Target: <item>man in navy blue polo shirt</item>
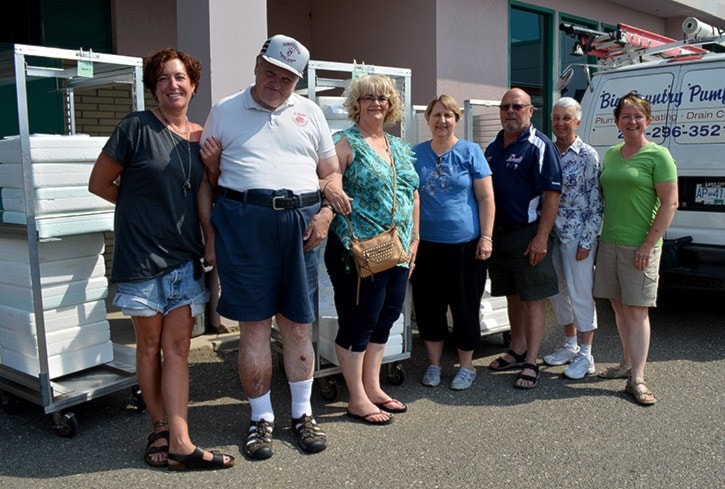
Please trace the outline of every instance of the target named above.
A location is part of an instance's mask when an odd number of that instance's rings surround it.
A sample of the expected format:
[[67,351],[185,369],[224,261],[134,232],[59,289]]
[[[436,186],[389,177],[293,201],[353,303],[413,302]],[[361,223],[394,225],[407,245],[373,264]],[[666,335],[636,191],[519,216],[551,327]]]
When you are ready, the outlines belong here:
[[505,92],[500,105],[500,116],[503,129],[486,148],[485,155],[492,170],[496,212],[493,239],[493,250],[489,265],[492,296],[507,296],[512,341],[508,352],[492,362],[489,366],[492,370],[522,369],[514,384],[515,388],[530,389],[536,386],[539,376],[537,357],[544,333],[545,317],[545,299],[558,293],[558,280],[552,264],[550,234],[558,211],[561,189],[561,173],[559,153],[551,140],[532,126],[531,120],[534,110],[530,97],[525,91],[515,88]]

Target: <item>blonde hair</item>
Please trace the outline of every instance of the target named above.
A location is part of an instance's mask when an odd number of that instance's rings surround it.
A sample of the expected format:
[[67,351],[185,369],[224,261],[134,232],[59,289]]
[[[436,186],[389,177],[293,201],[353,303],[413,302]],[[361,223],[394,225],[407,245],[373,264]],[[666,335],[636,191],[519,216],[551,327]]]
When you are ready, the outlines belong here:
[[401,120],[403,113],[403,105],[401,97],[394,81],[389,77],[382,75],[365,75],[352,81],[346,92],[346,98],[343,104],[348,113],[348,118],[354,122],[358,123],[360,115],[360,98],[366,95],[383,95],[389,98],[389,105],[384,124],[391,125]]
[[428,121],[434,107],[436,103],[440,102],[443,107],[448,110],[455,114],[455,118],[457,122],[460,120],[460,107],[455,99],[451,96],[443,94],[429,101],[426,109],[424,113],[425,120]]

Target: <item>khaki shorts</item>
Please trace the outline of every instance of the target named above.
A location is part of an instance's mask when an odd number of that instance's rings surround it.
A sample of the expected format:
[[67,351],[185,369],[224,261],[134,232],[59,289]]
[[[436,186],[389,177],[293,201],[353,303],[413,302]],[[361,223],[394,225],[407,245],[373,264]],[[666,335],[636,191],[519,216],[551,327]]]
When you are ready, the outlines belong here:
[[647,268],[641,272],[634,267],[635,255],[638,247],[624,246],[601,241],[599,245],[596,261],[594,279],[594,297],[621,300],[625,306],[656,307],[661,247],[655,248]]

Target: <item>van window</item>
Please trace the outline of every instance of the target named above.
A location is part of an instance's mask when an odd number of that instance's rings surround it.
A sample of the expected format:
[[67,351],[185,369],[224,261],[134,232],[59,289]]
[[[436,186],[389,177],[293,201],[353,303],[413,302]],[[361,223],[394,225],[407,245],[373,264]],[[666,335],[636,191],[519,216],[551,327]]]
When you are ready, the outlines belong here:
[[679,111],[678,124],[681,129],[673,134],[679,144],[702,144],[725,143],[725,68],[702,68],[684,73],[682,85],[683,99]]
[[590,100],[595,109],[591,113],[593,118],[588,143],[594,146],[609,146],[622,142],[622,136],[616,126],[613,113],[619,98],[633,90],[637,90],[639,94],[648,99],[652,105],[652,122],[648,129],[646,136],[650,141],[661,144],[666,137],[670,135],[676,114],[676,107],[682,102],[681,95],[672,91],[674,77],[672,73],[643,74],[631,72],[625,73],[620,76],[610,76],[600,84],[597,91]]

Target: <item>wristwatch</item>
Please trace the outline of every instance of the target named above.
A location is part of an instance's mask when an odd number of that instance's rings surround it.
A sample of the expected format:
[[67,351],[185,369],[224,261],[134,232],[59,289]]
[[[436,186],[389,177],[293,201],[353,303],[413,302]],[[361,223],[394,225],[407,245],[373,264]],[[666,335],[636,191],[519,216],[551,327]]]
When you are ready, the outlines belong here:
[[321,208],[329,208],[333,215],[335,215],[336,214],[335,210],[332,204],[328,203],[321,205]]

